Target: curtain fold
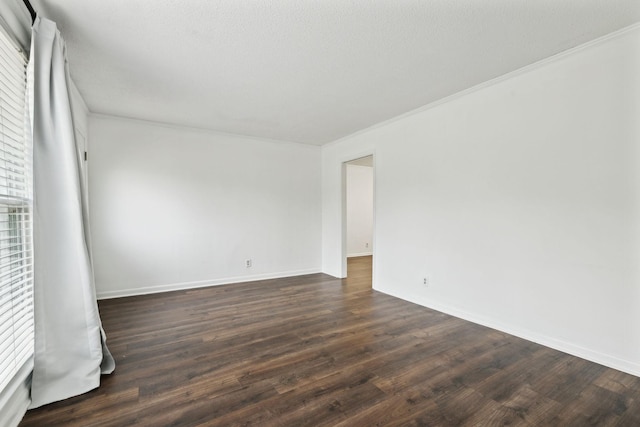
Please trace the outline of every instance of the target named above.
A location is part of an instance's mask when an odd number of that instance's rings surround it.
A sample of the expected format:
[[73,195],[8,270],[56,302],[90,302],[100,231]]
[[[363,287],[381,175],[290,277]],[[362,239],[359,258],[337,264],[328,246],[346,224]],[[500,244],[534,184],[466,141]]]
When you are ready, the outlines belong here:
[[116,364],[106,346],[106,338],[102,328],[96,299],[91,259],[88,244],[88,228],[81,188],[80,161],[76,147],[69,89],[69,78],[65,43],[53,21],[38,17],[32,28],[30,64],[30,78],[33,82],[33,114],[32,118],[34,175],[34,249],[35,269],[34,273],[35,351],[31,395],[33,408],[83,393],[99,386],[101,373],[111,373]]

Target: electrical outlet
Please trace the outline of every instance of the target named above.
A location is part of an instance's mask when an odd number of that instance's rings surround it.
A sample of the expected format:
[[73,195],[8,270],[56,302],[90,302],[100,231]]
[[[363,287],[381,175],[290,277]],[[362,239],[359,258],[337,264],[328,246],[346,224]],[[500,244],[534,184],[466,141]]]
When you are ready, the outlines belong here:
[[246,259],[245,262],[245,267],[248,268],[252,267],[252,260],[250,259]]
[[369,242],[365,243],[365,247],[368,248],[369,248],[369,243],[367,243]]
[[429,285],[429,278],[430,277],[427,276],[423,277],[423,285],[426,287],[430,286]]

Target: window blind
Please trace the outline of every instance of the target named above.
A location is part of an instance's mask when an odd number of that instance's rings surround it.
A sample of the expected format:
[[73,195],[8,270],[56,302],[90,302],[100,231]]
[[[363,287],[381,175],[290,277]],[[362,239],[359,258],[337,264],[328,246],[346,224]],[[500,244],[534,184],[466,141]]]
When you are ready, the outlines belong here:
[[32,209],[32,145],[26,131],[26,58],[4,32],[0,29],[0,393],[32,356],[34,344],[33,293]]

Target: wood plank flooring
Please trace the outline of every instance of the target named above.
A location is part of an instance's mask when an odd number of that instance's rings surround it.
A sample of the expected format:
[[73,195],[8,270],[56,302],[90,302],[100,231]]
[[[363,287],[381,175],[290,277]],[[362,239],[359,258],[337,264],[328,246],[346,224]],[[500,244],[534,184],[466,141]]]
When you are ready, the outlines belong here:
[[110,348],[117,362],[115,374],[102,377],[101,387],[86,394],[28,412],[20,426],[335,426],[640,426],[640,379],[518,338],[370,290],[371,257],[349,259],[349,279],[342,280],[321,274],[101,301],[99,305]]

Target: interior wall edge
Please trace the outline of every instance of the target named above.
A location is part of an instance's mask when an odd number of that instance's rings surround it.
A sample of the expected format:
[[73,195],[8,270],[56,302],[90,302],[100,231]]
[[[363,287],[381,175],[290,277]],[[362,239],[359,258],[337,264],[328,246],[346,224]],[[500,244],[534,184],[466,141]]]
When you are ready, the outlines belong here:
[[263,274],[252,275],[231,277],[199,281],[176,283],[148,286],[140,286],[110,291],[98,291],[97,296],[98,300],[144,295],[200,288],[226,285],[264,280],[275,279],[321,273],[321,268],[312,268],[314,269],[297,270]]
[[175,123],[156,121],[105,113],[93,112],[89,110],[89,119],[99,119],[112,120],[137,123],[144,125],[160,127],[175,130],[193,132],[222,137],[242,139],[281,145],[286,145],[314,150],[320,150],[321,146],[293,141],[279,140],[250,135],[238,134],[212,129],[191,126]]
[[326,148],[346,142],[354,138],[380,128],[383,128],[394,123],[464,97],[474,93],[499,84],[517,77],[545,67],[549,65],[563,60],[589,48],[602,44],[636,30],[640,30],[640,23],[636,23],[559,53],[543,59],[508,73],[499,76],[440,99],[384,121],[375,124],[369,127],[362,129],[320,146]]
[[607,367],[640,377],[640,364],[630,360],[622,359],[612,355],[600,352],[529,330],[522,328],[518,328],[495,319],[474,313],[440,302],[426,299],[400,292],[395,292],[391,290],[374,288],[376,291],[437,311],[480,325],[524,339]]
[[349,253],[347,254],[347,258],[357,257],[368,256],[372,256],[373,254],[373,252],[369,251],[370,252],[353,253]]

